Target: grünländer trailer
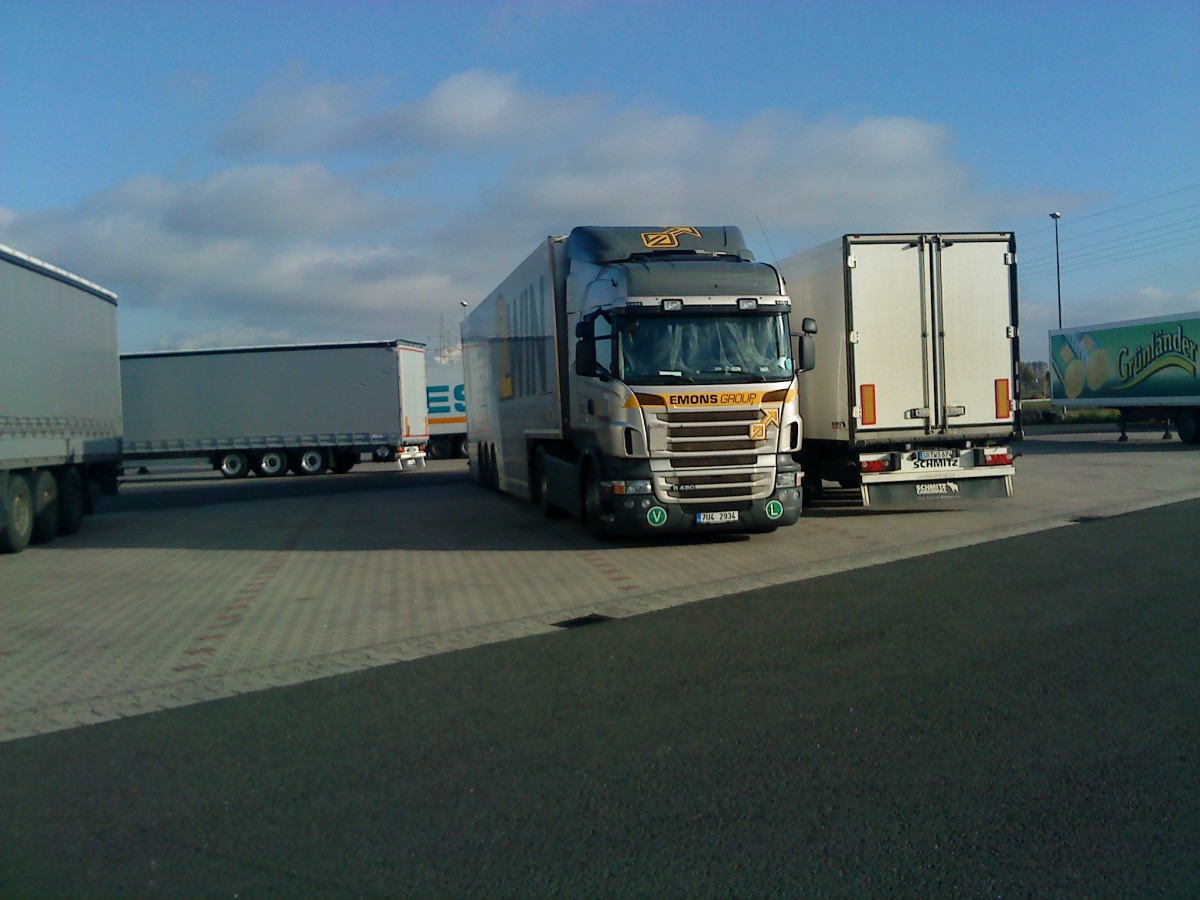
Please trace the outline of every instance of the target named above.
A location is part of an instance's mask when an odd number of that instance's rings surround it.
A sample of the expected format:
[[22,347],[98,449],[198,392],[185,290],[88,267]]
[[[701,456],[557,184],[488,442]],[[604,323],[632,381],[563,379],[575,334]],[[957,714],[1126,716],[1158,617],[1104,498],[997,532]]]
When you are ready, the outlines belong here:
[[41,543],[79,530],[83,514],[91,512],[99,494],[116,492],[121,455],[122,416],[117,329],[117,295],[79,276],[0,244],[0,553],[21,552],[30,542]]
[[1166,421],[1168,429],[1173,425],[1183,443],[1200,444],[1200,381],[1198,351],[1200,344],[1200,311],[1172,315],[1074,327],[1050,331],[1051,395],[1054,406],[1070,408],[1111,408],[1119,411],[1121,419],[1121,440],[1127,439],[1126,421],[1140,419]]
[[253,471],[263,477],[282,476],[290,470],[300,475],[347,472],[367,454],[375,461],[400,461],[403,466],[423,461],[427,437],[424,344],[399,340],[342,343],[307,344],[122,354],[120,361],[125,414],[125,460],[205,458],[227,478],[241,478]]

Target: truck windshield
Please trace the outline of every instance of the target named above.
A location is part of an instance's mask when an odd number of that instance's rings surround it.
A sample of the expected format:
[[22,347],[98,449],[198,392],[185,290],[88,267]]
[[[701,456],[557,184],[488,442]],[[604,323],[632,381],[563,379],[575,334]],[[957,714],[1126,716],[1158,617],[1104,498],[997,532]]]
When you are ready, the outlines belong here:
[[667,382],[706,383],[749,381],[776,381],[792,378],[793,370],[786,316],[775,313],[743,313],[737,314],[667,315],[627,315],[616,320],[619,377],[629,385]]

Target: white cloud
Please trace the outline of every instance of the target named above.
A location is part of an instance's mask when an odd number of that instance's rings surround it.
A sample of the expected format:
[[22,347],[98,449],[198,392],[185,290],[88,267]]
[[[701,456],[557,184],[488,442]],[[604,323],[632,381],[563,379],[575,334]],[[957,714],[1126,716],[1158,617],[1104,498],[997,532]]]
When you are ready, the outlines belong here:
[[263,153],[308,153],[326,146],[331,135],[343,130],[368,100],[370,91],[339,84],[306,82],[303,70],[292,68],[248,100],[240,111],[222,130],[217,138],[216,145],[219,152],[236,155]]
[[487,152],[497,143],[524,143],[550,135],[558,135],[601,108],[602,98],[586,95],[555,97],[519,90],[516,75],[483,70],[472,70],[454,74],[433,87],[427,95],[369,111],[380,88],[307,83],[301,71],[292,71],[249,100],[220,136],[217,149],[230,154],[340,152],[390,155],[451,150]]
[[331,236],[376,227],[401,213],[394,204],[388,204],[314,163],[294,166],[269,165],[226,170],[189,189],[183,190],[162,211],[163,224],[168,230],[216,237],[265,235],[274,240],[318,235]]
[[[195,346],[242,335],[247,343],[404,337],[420,340],[458,322],[460,299],[475,304],[545,236],[581,224],[737,224],[754,243],[760,218],[780,256],[847,231],[994,228],[998,199],[973,189],[971,172],[954,156],[952,136],[943,126],[906,117],[808,123],[786,110],[761,111],[732,124],[633,106],[614,108],[592,95],[549,97],[521,89],[514,76],[471,70],[446,79],[424,97],[394,105],[382,114],[365,112],[371,87],[303,84],[294,76],[269,85],[226,129],[220,145],[240,152],[313,153],[305,162],[268,161],[222,169],[195,181],[143,175],[71,207],[43,212],[0,211],[0,239],[119,290],[133,350],[166,345]],[[155,322],[153,334],[136,333],[139,309]],[[370,149],[370,168],[353,169]]]

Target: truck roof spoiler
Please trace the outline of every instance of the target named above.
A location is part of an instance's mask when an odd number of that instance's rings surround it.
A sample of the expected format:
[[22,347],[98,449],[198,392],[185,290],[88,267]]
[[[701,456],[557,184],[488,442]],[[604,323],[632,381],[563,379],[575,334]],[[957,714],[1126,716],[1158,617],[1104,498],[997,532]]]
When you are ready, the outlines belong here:
[[671,257],[688,259],[705,258],[732,258],[744,261],[753,261],[753,255],[746,245],[740,229],[735,226],[672,227],[652,226],[623,226],[617,227],[582,226],[574,228],[567,239],[566,251],[569,258],[598,265],[628,260]]

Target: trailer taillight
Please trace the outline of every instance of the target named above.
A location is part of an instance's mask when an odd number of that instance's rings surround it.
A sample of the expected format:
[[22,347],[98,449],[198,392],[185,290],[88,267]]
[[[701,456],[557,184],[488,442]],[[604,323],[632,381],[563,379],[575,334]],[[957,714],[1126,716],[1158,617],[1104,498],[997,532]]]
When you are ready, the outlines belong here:
[[861,421],[863,425],[875,425],[877,421],[876,410],[876,389],[874,384],[862,384],[860,388]]
[[1011,415],[1011,402],[1009,390],[1010,383],[1009,379],[1008,378],[995,380],[995,407],[997,419],[1008,419]]
[[1014,460],[1014,456],[1008,448],[982,448],[982,462],[984,466],[1004,466],[1011,465]]
[[890,457],[874,459],[859,459],[859,469],[861,473],[868,474],[879,473],[889,471],[893,468]]

